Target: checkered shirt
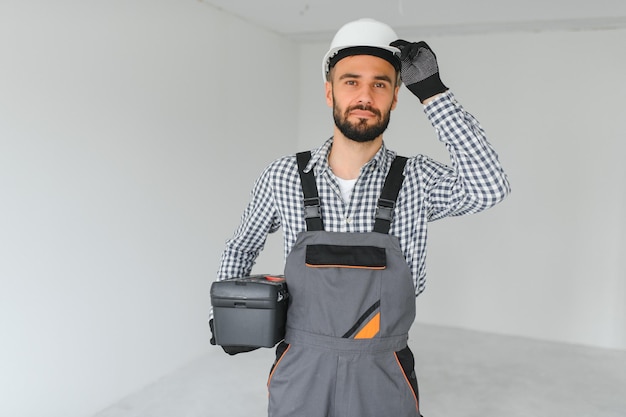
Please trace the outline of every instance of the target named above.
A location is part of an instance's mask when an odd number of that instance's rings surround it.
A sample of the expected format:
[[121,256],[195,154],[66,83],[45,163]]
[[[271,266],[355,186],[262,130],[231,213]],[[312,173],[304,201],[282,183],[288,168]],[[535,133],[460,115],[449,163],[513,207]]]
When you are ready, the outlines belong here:
[[[409,158],[404,171],[405,178],[398,199],[389,233],[397,237],[414,279],[416,297],[424,290],[426,274],[425,264],[427,235],[427,223],[441,218],[475,213],[493,206],[504,198],[510,191],[508,180],[500,165],[497,155],[486,139],[483,130],[476,119],[459,105],[450,91],[425,106],[424,110],[437,133],[439,140],[445,144],[450,154],[451,166],[442,164],[422,155]],[[268,166],[254,184],[250,202],[243,214],[241,222],[233,237],[226,243],[218,273],[218,279],[249,275],[257,257],[264,246],[267,235],[282,227],[284,238],[284,253],[286,259],[299,233],[306,230],[302,192],[295,154],[276,160]],[[387,173],[396,153],[386,148],[385,143],[374,157],[362,168],[351,195],[350,201],[344,201],[335,177],[332,173],[327,161],[333,138],[314,150],[305,171],[314,170],[321,203],[322,216],[326,232],[372,232],[377,202]]]

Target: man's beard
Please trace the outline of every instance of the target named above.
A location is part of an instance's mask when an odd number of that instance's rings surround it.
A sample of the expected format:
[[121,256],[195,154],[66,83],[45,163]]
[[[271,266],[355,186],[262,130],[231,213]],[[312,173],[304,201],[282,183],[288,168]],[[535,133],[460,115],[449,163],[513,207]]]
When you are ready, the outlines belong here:
[[[349,107],[342,115],[340,110],[335,103],[333,109],[333,115],[335,124],[342,134],[349,139],[362,143],[373,141],[387,129],[390,119],[391,108],[383,118],[380,111],[369,106],[365,105],[360,105]],[[348,116],[351,111],[356,109],[369,111],[376,115],[378,119],[377,123],[368,126],[368,119],[359,119],[358,122],[352,123],[348,120]]]

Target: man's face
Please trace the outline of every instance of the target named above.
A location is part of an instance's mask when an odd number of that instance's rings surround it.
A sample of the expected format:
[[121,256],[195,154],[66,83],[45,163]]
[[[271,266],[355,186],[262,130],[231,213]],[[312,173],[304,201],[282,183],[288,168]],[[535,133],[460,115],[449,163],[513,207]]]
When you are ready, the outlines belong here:
[[396,71],[390,63],[383,59],[368,55],[353,55],[339,61],[332,70],[331,81],[326,83],[326,97],[328,105],[332,107],[334,120],[337,127],[343,135],[352,140],[359,142],[367,142],[375,140],[386,130],[390,119],[390,113],[396,106],[399,86],[396,85]]

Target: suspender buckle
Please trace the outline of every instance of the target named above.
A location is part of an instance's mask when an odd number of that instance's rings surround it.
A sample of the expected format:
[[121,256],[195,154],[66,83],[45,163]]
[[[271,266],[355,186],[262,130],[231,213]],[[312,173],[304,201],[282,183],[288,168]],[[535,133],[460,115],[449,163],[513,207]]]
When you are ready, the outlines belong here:
[[376,218],[390,222],[393,220],[395,204],[395,202],[391,200],[387,200],[382,198],[380,198],[377,205],[376,212]]
[[304,206],[305,211],[304,216],[305,219],[316,218],[321,218],[321,202],[319,197],[312,198],[304,198]]

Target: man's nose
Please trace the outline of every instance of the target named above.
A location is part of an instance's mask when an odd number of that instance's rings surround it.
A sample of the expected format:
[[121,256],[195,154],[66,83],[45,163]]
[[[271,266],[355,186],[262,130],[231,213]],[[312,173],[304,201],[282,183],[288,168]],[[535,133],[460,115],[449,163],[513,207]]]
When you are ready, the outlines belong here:
[[364,104],[371,104],[372,102],[372,92],[369,86],[363,86],[359,91],[358,98],[358,102]]

